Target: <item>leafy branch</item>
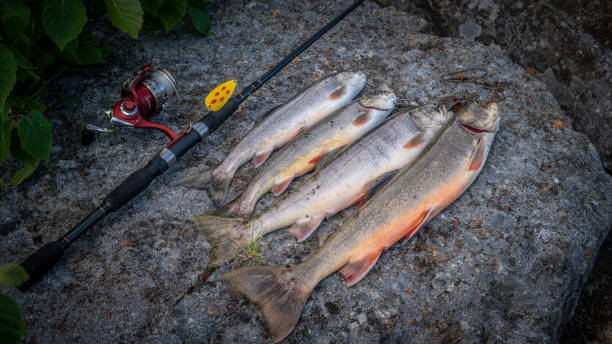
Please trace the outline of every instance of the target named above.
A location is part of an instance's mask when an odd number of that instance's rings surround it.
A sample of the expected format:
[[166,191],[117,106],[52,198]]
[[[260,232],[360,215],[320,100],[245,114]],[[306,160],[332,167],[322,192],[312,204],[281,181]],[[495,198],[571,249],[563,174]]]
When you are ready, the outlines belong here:
[[[205,10],[208,0],[50,0],[40,1],[0,0],[0,164],[4,163],[9,156],[23,166],[12,176],[11,184],[15,186],[19,184],[33,173],[41,160],[48,160],[52,145],[52,133],[50,124],[44,114],[47,107],[38,100],[51,82],[67,67],[104,63],[104,58],[112,52],[101,47],[95,39],[83,30],[89,16],[106,13],[114,26],[136,39],[145,22],[149,28],[169,31],[188,14],[195,29],[205,36],[210,32],[210,20]],[[0,178],[0,190],[5,185]]]

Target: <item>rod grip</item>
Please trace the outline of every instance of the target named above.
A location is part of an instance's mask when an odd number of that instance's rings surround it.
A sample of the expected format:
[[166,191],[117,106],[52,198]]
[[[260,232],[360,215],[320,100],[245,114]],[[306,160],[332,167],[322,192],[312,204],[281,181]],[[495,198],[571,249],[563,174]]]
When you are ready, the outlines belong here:
[[20,264],[27,273],[29,277],[29,279],[18,287],[19,290],[24,291],[46,274],[63,255],[63,249],[59,242],[55,241],[47,244],[36,251]]
[[238,109],[240,103],[238,101],[235,97],[232,97],[220,110],[213,112],[208,113],[201,121],[207,126],[210,132],[214,131],[231,115]]
[[132,173],[104,199],[110,203],[109,212],[115,211],[141,192],[159,175],[165,171],[168,167],[165,161],[158,156],[157,156],[144,167]]

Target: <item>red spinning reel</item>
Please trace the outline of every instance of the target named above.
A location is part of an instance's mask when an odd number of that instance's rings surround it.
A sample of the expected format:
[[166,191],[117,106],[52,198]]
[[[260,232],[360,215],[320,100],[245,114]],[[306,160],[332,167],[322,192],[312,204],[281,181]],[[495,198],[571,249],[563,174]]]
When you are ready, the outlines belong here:
[[185,133],[177,134],[167,127],[158,123],[151,122],[150,119],[157,115],[163,108],[164,104],[173,96],[180,97],[178,93],[175,80],[168,71],[160,67],[152,69],[150,65],[146,65],[138,71],[123,84],[121,91],[122,98],[105,113],[110,116],[110,124],[114,126],[141,128],[149,128],[162,131],[171,140],[170,144],[174,142]]

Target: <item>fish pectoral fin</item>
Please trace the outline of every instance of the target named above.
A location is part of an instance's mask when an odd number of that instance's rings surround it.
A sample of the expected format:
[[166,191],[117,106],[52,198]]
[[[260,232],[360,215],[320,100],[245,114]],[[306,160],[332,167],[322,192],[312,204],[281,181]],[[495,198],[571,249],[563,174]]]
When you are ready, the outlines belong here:
[[396,175],[399,170],[393,170],[380,175],[366,184],[364,187],[365,192],[363,197],[361,198],[359,203],[358,208],[359,209],[385,185],[392,177]]
[[262,165],[269,157],[271,154],[273,150],[274,149],[270,149],[263,152],[257,153],[255,157],[252,160],[253,165],[257,168],[258,167]]
[[433,217],[433,213],[437,207],[435,205],[430,207],[422,213],[422,215],[417,218],[407,229],[405,233],[404,242],[408,241],[411,238]]
[[477,170],[480,168],[484,160],[485,155],[486,143],[484,137],[481,137],[478,142],[476,147],[472,155],[472,159],[469,167],[468,170],[472,171]]
[[270,114],[280,107],[282,105],[279,105],[275,106],[270,109],[262,111],[252,116],[250,117],[257,122],[260,122]]
[[288,231],[295,236],[295,237],[299,243],[307,239],[318,227],[321,224],[325,217],[324,215],[316,215],[318,216],[311,217],[307,219],[300,220],[289,228]]
[[283,181],[275,186],[271,191],[274,195],[275,196],[277,196],[283,193],[287,188],[294,178],[293,176],[287,178]]
[[322,168],[332,161],[343,151],[348,147],[348,145],[345,145],[341,146],[326,152],[316,157],[309,162],[314,165],[314,170],[318,170]]
[[346,278],[347,286],[351,286],[357,283],[369,272],[376,262],[382,252],[382,248],[376,252],[372,254],[366,256],[357,261],[348,263],[338,271]]

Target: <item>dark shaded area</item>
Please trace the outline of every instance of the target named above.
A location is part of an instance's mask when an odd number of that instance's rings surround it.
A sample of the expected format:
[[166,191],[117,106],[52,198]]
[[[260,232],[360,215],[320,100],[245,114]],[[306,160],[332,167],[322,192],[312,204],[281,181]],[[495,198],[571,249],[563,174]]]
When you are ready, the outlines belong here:
[[606,240],[602,245],[596,262],[592,272],[582,291],[579,303],[575,310],[574,316],[569,322],[561,339],[561,343],[565,344],[582,343],[612,343],[612,237],[608,236]]

